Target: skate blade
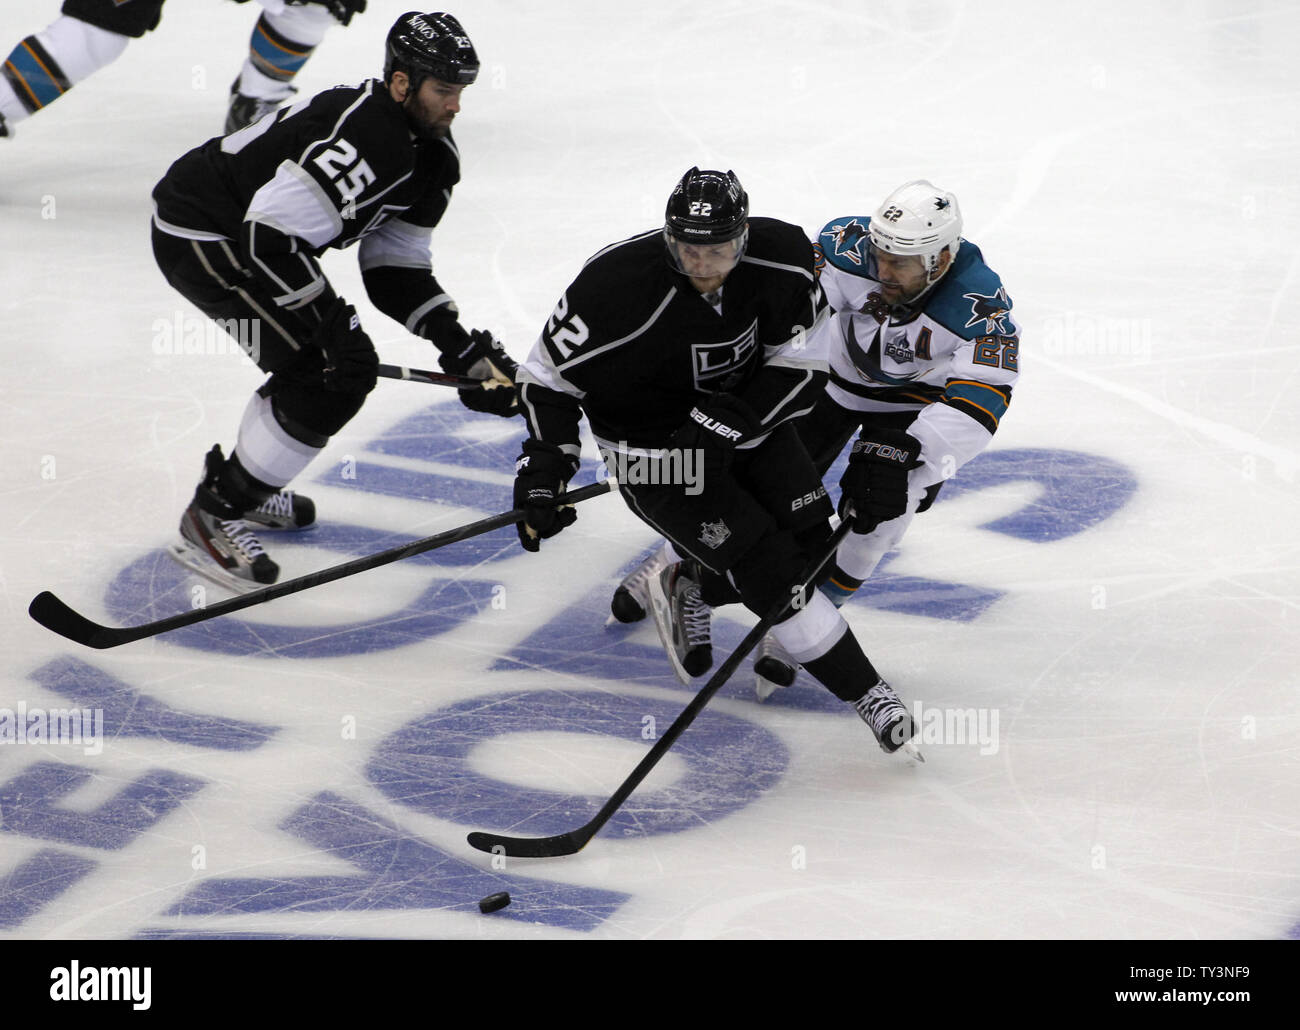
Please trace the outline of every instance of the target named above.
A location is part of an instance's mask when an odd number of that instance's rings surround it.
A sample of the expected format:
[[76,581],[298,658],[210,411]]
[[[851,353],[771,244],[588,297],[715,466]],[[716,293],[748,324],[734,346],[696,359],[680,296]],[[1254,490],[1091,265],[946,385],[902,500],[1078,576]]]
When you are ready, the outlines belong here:
[[677,657],[672,638],[667,600],[660,591],[652,588],[650,592],[651,608],[654,622],[666,656],[678,680],[684,685],[691,686],[691,678]]
[[925,759],[914,741],[910,739],[901,746],[900,750],[918,762],[924,764]]
[[245,594],[262,589],[272,584],[263,584],[233,576],[220,567],[212,558],[189,543],[172,543],[167,546],[166,550],[173,559],[189,570],[234,593]]
[[755,674],[755,690],[757,698],[760,703],[765,701],[779,689],[784,689],[781,685],[768,680],[760,675]]

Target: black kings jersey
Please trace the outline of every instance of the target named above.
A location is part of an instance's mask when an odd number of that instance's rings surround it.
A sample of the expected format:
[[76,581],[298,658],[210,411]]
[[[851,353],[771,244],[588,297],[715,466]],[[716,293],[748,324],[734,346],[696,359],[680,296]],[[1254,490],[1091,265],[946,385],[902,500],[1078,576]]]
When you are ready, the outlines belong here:
[[326,248],[344,248],[361,240],[361,268],[415,270],[419,283],[405,277],[406,292],[418,284],[417,297],[397,297],[393,282],[377,291],[367,276],[367,290],[379,308],[404,323],[438,292],[431,276],[430,235],[448,207],[453,186],[459,181],[459,156],[452,137],[428,140],[413,138],[402,110],[378,79],[358,85],[337,87],[269,115],[232,135],[210,139],[175,162],[153,191],[158,228],[183,238],[236,240],[248,268],[266,284],[280,305],[292,309],[321,295],[326,285],[315,258]]
[[520,371],[522,405],[533,435],[578,455],[578,413],[585,412],[596,440],[608,449],[665,447],[699,400],[718,391],[737,395],[750,404],[766,431],[810,409],[826,379],[828,305],[813,272],[813,249],[800,228],[771,218],[751,218],[748,248],[715,297],[705,297],[668,263],[661,231],[657,229],[609,246],[592,257],[565,292]]

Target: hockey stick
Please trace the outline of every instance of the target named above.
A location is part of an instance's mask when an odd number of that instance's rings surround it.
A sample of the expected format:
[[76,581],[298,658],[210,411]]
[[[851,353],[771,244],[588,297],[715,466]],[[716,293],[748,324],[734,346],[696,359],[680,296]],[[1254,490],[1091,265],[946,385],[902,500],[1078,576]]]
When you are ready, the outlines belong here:
[[377,371],[378,377],[400,380],[404,380],[435,385],[444,385],[462,389],[477,388],[492,389],[509,384],[502,381],[493,379],[481,379],[453,374],[386,364],[379,364]]
[[[29,605],[29,615],[44,627],[72,641],[95,649],[107,649],[202,622],[439,548],[523,521],[525,509],[514,509],[426,538],[312,573],[185,613],[136,626],[118,628],[101,625],[78,613],[48,590],[38,594]],[[564,503],[570,505],[610,492],[618,484],[611,479],[583,487],[563,495]]]
[[643,758],[619,788],[588,823],[572,831],[542,838],[521,838],[476,831],[468,835],[468,843],[478,850],[510,857],[545,858],[572,855],[583,849],[662,758],[774,624],[833,555],[853,522],[847,519],[833,533],[825,552],[804,574],[797,585],[792,585],[789,598],[785,599],[754,626],[719,669],[713,674],[696,696]]

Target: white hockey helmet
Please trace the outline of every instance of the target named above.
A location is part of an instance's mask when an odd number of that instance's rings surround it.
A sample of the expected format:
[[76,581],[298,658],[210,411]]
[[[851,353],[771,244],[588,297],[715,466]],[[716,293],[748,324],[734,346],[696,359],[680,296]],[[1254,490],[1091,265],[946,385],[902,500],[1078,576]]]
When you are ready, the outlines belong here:
[[882,203],[871,218],[869,229],[870,243],[881,251],[899,256],[920,256],[926,269],[928,282],[935,283],[942,275],[939,266],[939,258],[944,249],[950,250],[952,260],[956,258],[961,239],[962,219],[956,196],[939,189],[927,180],[914,180],[895,189]]

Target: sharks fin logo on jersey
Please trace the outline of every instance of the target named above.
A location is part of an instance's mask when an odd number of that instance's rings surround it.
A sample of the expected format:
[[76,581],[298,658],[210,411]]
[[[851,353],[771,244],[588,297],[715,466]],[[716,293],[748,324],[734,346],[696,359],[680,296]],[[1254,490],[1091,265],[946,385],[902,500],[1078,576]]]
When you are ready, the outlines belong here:
[[986,296],[976,293],[967,293],[962,296],[972,302],[972,314],[965,327],[971,328],[981,321],[985,322],[983,334],[1007,334],[1005,320],[1010,311],[1011,305],[1004,286],[1000,286],[995,294]]
[[[855,369],[864,382],[874,385],[899,386],[907,384],[917,379],[923,374],[923,369],[905,374],[891,374],[884,372],[881,366],[881,355],[885,348],[882,341],[883,331],[882,327],[877,328],[869,345],[865,348],[860,344],[851,322],[846,326],[845,350]],[[906,358],[900,358],[895,354],[891,354],[898,363],[914,360],[911,351],[904,339],[903,347],[906,351]]]
[[832,245],[834,255],[845,257],[854,264],[861,265],[863,261],[860,243],[867,238],[867,227],[856,219],[852,219],[846,223],[831,226],[820,235]]

